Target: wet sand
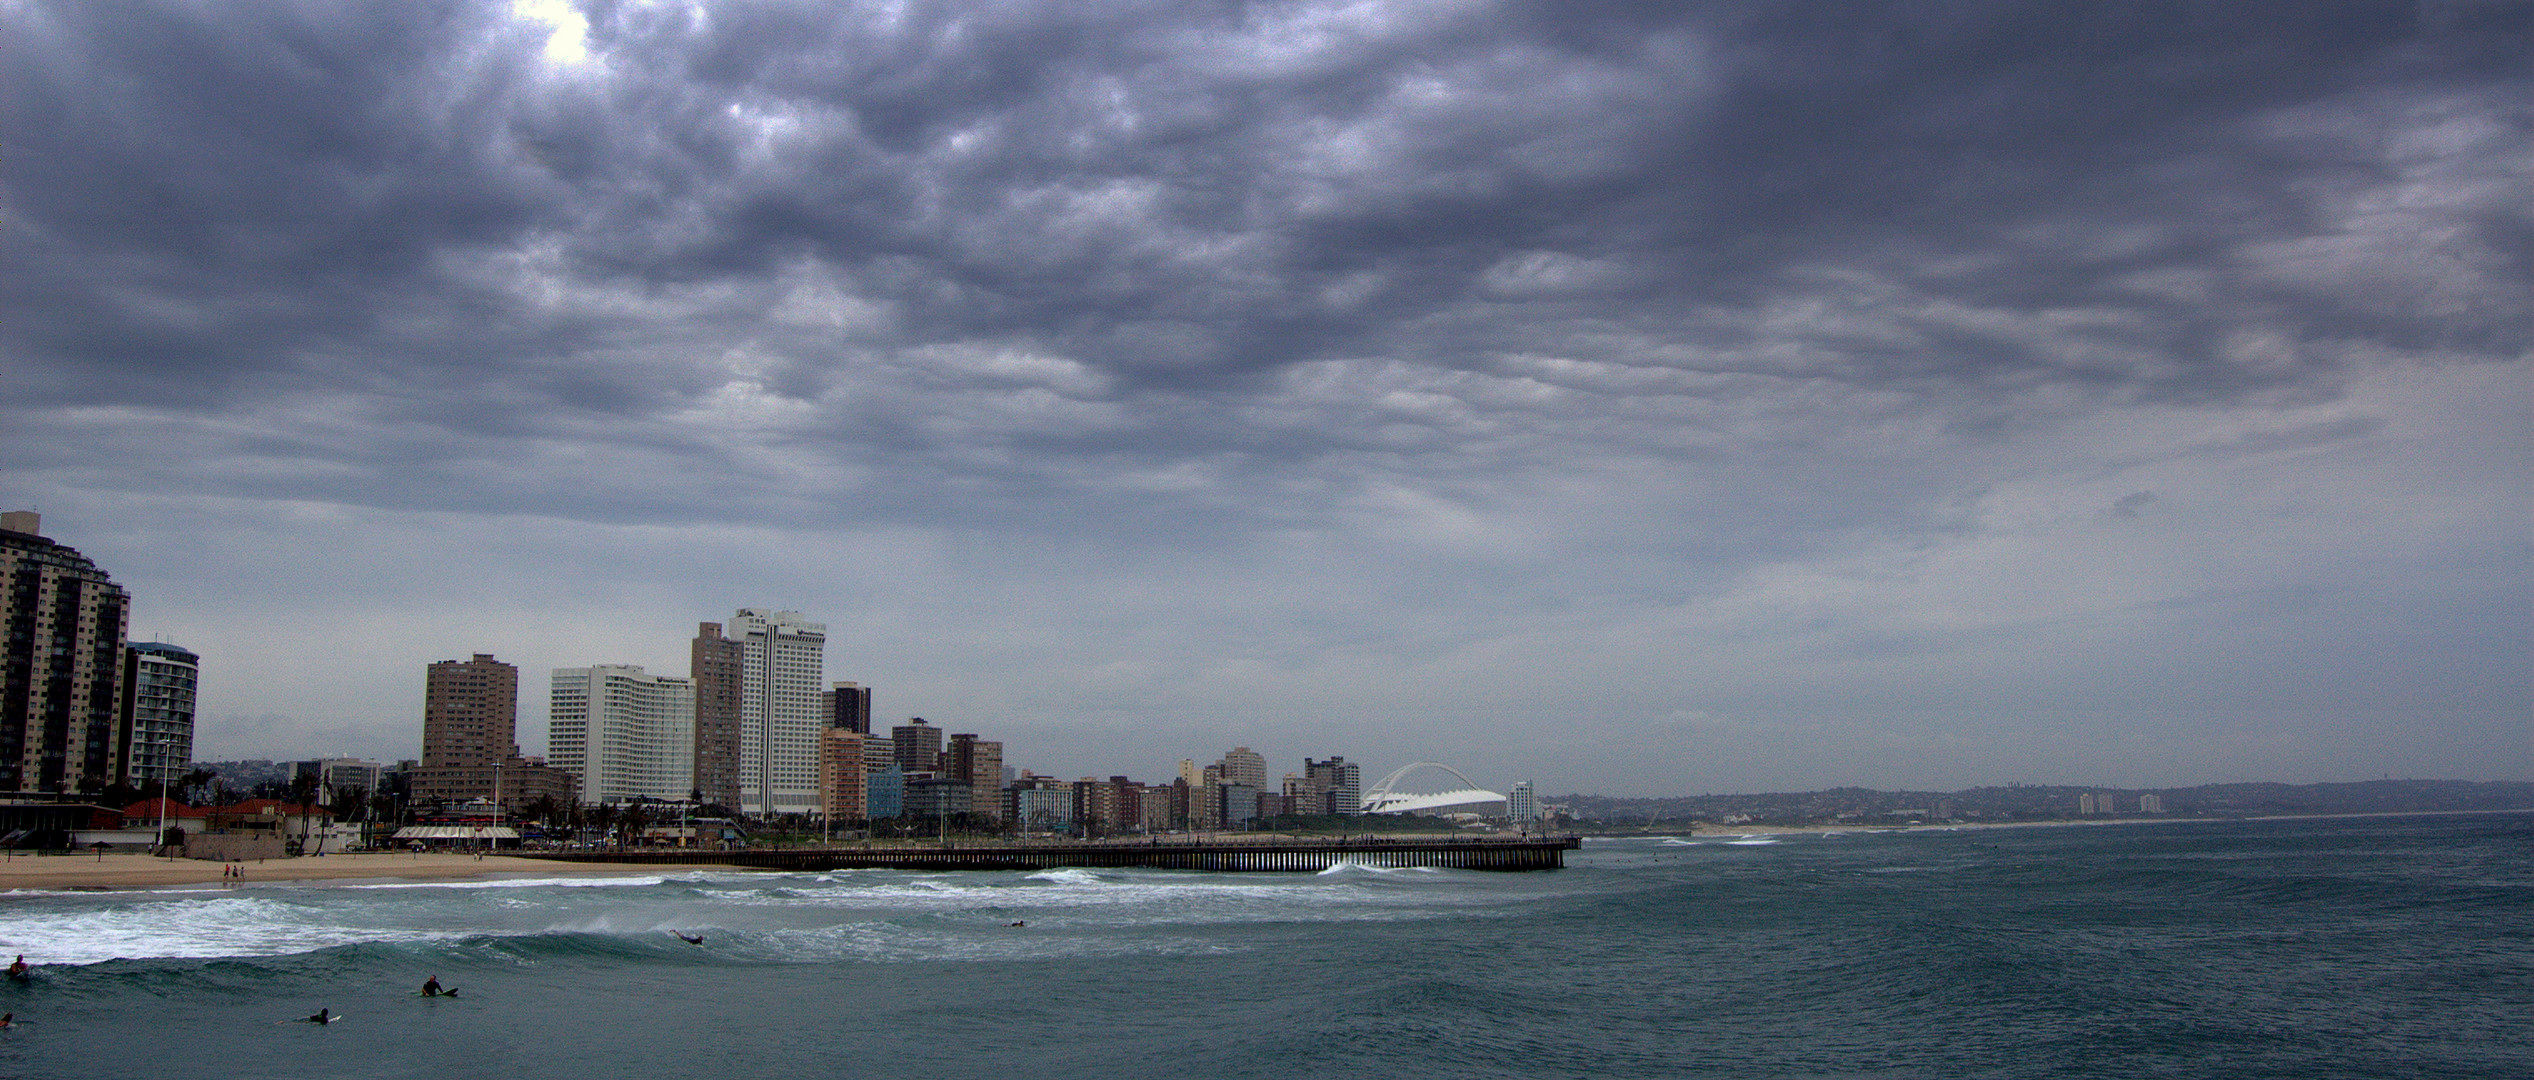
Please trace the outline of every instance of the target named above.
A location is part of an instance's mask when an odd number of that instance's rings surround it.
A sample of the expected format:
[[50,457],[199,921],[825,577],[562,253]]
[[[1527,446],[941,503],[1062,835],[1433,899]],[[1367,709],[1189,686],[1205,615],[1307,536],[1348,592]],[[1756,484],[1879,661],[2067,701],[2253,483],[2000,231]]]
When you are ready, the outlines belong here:
[[561,862],[511,857],[448,853],[398,853],[335,854],[232,864],[199,860],[162,858],[144,854],[111,852],[103,854],[30,855],[19,852],[0,859],[0,890],[84,890],[165,888],[240,883],[223,877],[223,870],[232,865],[244,866],[243,885],[352,880],[453,880],[477,878],[611,876],[662,872],[658,866]]

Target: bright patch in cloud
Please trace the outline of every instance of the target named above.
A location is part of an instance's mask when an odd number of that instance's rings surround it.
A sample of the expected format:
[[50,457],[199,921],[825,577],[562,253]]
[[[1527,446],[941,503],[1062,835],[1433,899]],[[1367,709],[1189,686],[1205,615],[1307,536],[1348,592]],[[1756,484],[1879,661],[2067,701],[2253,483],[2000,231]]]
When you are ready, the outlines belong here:
[[576,65],[588,61],[586,39],[588,20],[567,0],[514,0],[512,10],[515,17],[544,24],[551,29],[543,54],[551,62]]

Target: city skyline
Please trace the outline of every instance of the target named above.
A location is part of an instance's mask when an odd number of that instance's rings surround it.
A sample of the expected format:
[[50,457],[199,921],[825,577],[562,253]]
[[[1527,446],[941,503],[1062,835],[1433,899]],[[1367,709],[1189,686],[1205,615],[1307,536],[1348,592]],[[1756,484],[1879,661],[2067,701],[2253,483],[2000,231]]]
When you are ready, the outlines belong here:
[[[760,603],[827,624],[826,674],[876,688],[879,725],[914,715],[1030,748],[1049,772],[1161,774],[1176,758],[1244,743],[1281,762],[1337,749],[1374,766],[1427,758],[1550,792],[1962,787],[2008,779],[2136,787],[2242,780],[2534,777],[2534,259],[2532,8],[2465,3],[1804,5],[1251,4],[1036,6],[762,3],[710,9],[485,0],[382,6],[136,2],[0,6],[1,235],[13,269],[0,342],[0,508],[31,511],[130,591],[129,635],[199,654],[198,755],[410,757],[417,667],[483,651],[531,674],[610,663],[686,672],[690,626]],[[529,693],[518,721],[535,753],[548,702]]]

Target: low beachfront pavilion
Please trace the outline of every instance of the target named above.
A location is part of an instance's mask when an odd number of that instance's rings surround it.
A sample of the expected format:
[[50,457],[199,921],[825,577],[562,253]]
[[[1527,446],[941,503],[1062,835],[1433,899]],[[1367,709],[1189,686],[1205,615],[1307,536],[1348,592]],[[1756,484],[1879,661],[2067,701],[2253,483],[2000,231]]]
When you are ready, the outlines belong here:
[[418,844],[431,848],[460,850],[479,849],[517,848],[522,838],[514,828],[501,825],[466,825],[426,824],[403,827],[394,834],[391,842],[400,848]]

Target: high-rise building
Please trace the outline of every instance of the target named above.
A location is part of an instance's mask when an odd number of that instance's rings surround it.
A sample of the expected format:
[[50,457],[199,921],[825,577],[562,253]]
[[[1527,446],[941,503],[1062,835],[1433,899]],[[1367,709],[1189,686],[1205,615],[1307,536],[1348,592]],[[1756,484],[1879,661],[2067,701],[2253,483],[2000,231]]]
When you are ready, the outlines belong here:
[[908,724],[892,727],[891,735],[896,765],[907,773],[939,771],[942,751],[942,730],[929,724],[921,717],[911,718]]
[[695,687],[688,678],[653,675],[636,665],[596,665],[582,668],[557,669],[551,676],[549,715],[549,764],[578,776],[582,800],[593,803],[623,803],[640,797],[673,801],[685,799],[693,789]]
[[1222,828],[1237,829],[1246,827],[1259,816],[1259,787],[1245,782],[1227,782],[1219,788],[1221,803],[1220,819]]
[[1326,801],[1326,813],[1352,815],[1360,812],[1362,783],[1359,764],[1346,761],[1342,756],[1334,756],[1322,762],[1305,758],[1305,775],[1321,790]]
[[1237,747],[1224,755],[1220,762],[1223,783],[1247,785],[1254,792],[1267,789],[1267,770],[1265,757],[1245,747]]
[[1283,777],[1280,798],[1285,813],[1314,816],[1328,814],[1327,790],[1318,778],[1305,774],[1288,773]]
[[1201,769],[1199,783],[1190,788],[1189,826],[1201,830],[1219,829],[1225,826],[1222,815],[1224,778],[1222,764],[1206,765]]
[[[866,814],[871,821],[903,817],[905,810],[905,795],[908,776],[891,758],[885,760],[881,768],[865,772]],[[880,739],[869,740],[866,745],[886,745]]]
[[1508,819],[1517,823],[1540,821],[1541,813],[1532,781],[1525,780],[1514,783],[1507,795]]
[[1193,819],[1191,804],[1196,788],[1183,776],[1174,780],[1166,789],[1166,806],[1161,813],[1164,819],[1162,827],[1175,830],[1191,828]]
[[830,823],[863,821],[869,818],[867,796],[868,785],[865,764],[865,735],[846,727],[832,725],[821,730],[820,779],[821,813]]
[[967,780],[971,786],[974,803],[969,811],[982,821],[1000,819],[1004,814],[1002,750],[1004,745],[999,741],[979,739],[974,733],[950,734],[945,774]]
[[896,760],[893,740],[888,737],[872,735],[864,737],[863,746],[864,772],[868,774],[896,767]]
[[383,763],[361,759],[341,758],[326,758],[293,762],[293,777],[307,776],[315,779],[321,793],[330,794],[347,788],[368,797],[378,793],[388,772]]
[[1050,778],[1030,777],[1016,782],[1010,793],[1010,814],[1013,821],[1023,829],[1036,832],[1057,832],[1069,830],[1073,823],[1074,794],[1072,785]]
[[744,644],[723,636],[721,623],[702,622],[690,648],[690,680],[694,687],[692,793],[699,801],[737,811],[742,806],[739,783],[741,752],[740,725],[741,682],[744,664]]
[[908,777],[905,786],[904,816],[911,819],[936,821],[946,826],[951,818],[970,813],[974,801],[972,785],[963,778],[932,774]]
[[577,796],[577,785],[571,774],[519,756],[516,742],[517,668],[488,654],[476,654],[468,661],[440,661],[427,666],[422,758],[411,776],[411,798],[418,803],[489,799],[504,807],[528,804],[545,797],[569,805]]
[[1173,794],[1185,790],[1174,785],[1142,785],[1139,794],[1142,811],[1141,828],[1148,833],[1159,833],[1174,829],[1178,808]]
[[2158,814],[2163,812],[2162,800],[2160,795],[2151,793],[2139,795],[2139,812],[2143,814]]
[[423,768],[465,768],[491,765],[519,755],[519,670],[481,651],[471,659],[446,659],[430,666],[423,675]]
[[179,780],[191,765],[199,662],[197,654],[172,644],[147,641],[126,647],[119,722],[126,782],[136,786]]
[[851,681],[838,681],[833,684],[833,688],[822,693],[822,726],[843,728],[857,733],[870,734],[872,690]]
[[489,654],[474,654],[472,660],[434,662],[427,669],[422,760],[423,769],[457,768],[492,765],[517,755],[516,735],[517,669]]
[[822,724],[821,692],[826,627],[795,612],[740,608],[729,627],[743,646],[740,700],[740,800],[749,811],[764,816],[786,813],[810,813],[818,810],[818,737]]
[[1096,835],[1116,829],[1120,823],[1118,796],[1124,777],[1114,777],[1107,781],[1092,777],[1085,777],[1072,782],[1073,797],[1072,820],[1086,831],[1086,835]]
[[0,794],[27,795],[99,790],[122,778],[121,711],[129,595],[87,557],[40,535],[40,516],[32,512],[0,512],[0,604],[5,604],[5,637],[0,637]]

